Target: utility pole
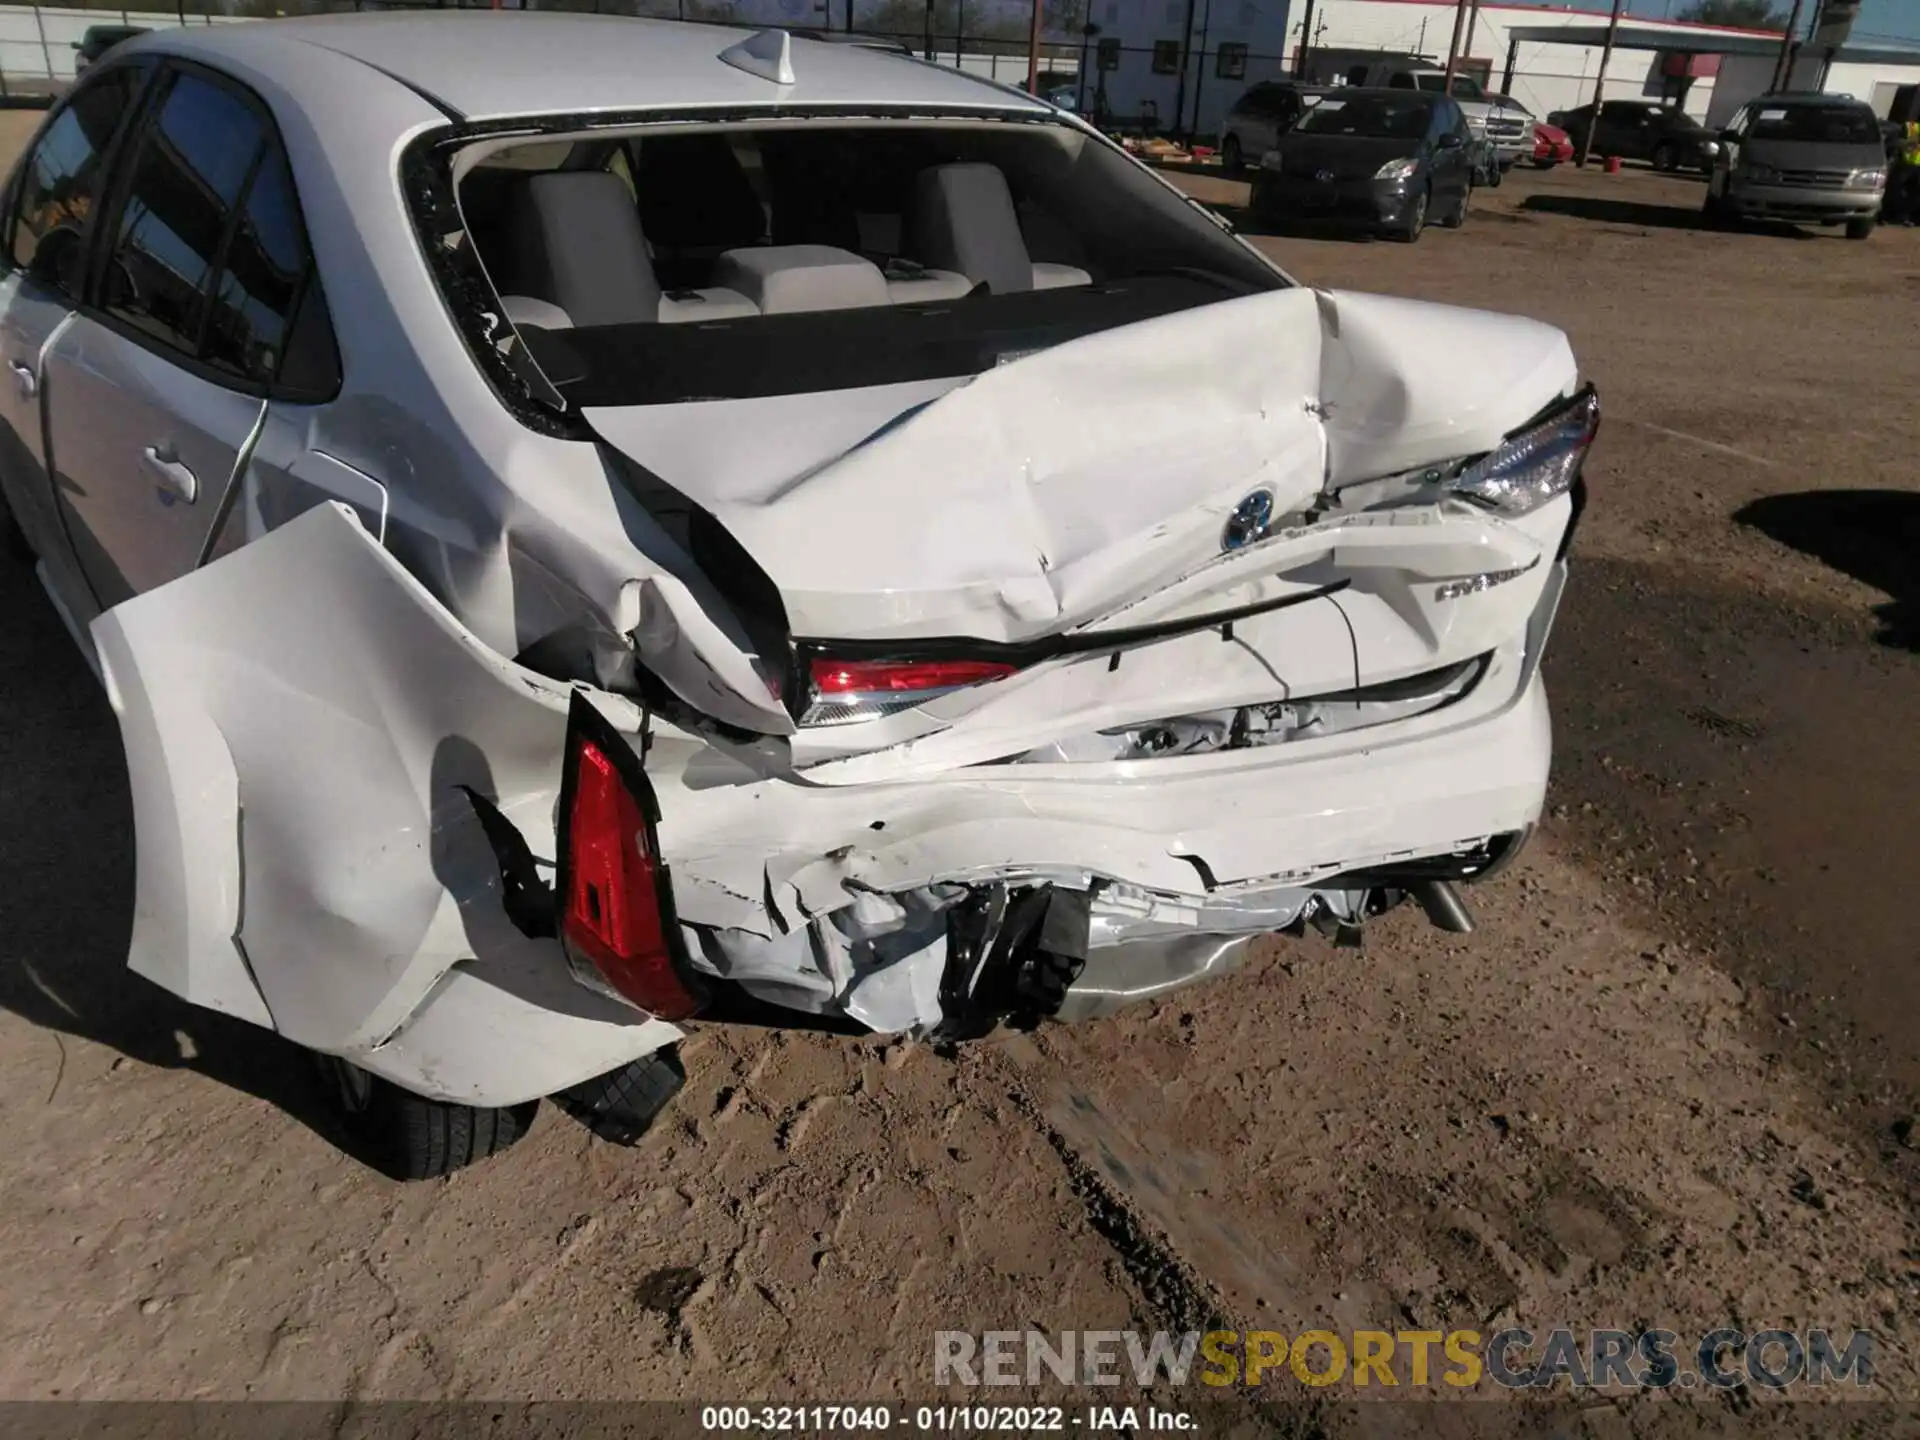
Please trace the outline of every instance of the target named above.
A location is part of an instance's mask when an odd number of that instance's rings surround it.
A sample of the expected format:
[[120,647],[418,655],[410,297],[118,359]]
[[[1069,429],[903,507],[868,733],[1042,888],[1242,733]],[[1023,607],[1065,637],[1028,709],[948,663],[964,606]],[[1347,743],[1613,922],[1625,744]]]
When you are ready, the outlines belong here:
[[1192,125],[1189,129],[1189,138],[1198,133],[1205,76],[1205,67],[1207,40],[1210,24],[1211,0],[1206,0],[1206,7],[1202,16],[1198,59],[1199,64],[1196,70]]
[[935,58],[934,24],[935,20],[935,0],[926,0],[925,14],[924,59],[931,63]]
[[[1038,95],[1039,62],[1043,0],[1032,0],[1032,8],[1029,39],[1027,90],[1030,95]],[[850,7],[853,0],[847,0]]]
[[1312,44],[1314,11],[1315,0],[1306,0],[1301,30],[1300,48],[1297,54],[1294,74],[1296,79],[1305,79],[1309,71],[1309,56]]
[[1798,29],[1804,0],[1793,0],[1790,16],[1784,32],[1771,87],[1775,91],[1787,89],[1790,85]]
[[1176,82],[1176,92],[1172,118],[1177,131],[1184,123],[1187,70],[1189,65],[1194,22],[1195,0],[1186,0],[1184,28],[1180,54],[1180,67]]
[[1468,0],[1456,0],[1456,12],[1444,71],[1443,94],[1451,95],[1451,87],[1457,64],[1467,8]]
[[1623,7],[1624,0],[1614,0],[1605,42],[1602,50],[1595,85],[1592,113],[1587,124],[1578,163],[1583,168],[1589,163],[1604,101],[1604,84]]
[[1468,58],[1472,56],[1480,6],[1480,0],[1471,0],[1466,35],[1462,48],[1462,58]]

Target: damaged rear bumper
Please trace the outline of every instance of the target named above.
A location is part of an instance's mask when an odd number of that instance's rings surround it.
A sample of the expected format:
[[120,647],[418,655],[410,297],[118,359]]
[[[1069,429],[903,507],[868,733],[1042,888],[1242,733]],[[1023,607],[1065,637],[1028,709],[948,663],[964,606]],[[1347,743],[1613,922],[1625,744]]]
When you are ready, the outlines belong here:
[[[93,631],[127,747],[139,838],[132,967],[188,999],[279,1030],[424,1095],[494,1106],[551,1093],[669,1043],[680,1031],[576,983],[556,941],[527,935],[506,917],[499,864],[471,797],[498,809],[539,857],[554,857],[556,803],[573,691],[491,652],[338,506],[320,506],[214,564],[103,614]],[[1231,966],[1250,936],[1296,925],[1320,909],[1344,923],[1361,919],[1371,891],[1412,861],[1471,866],[1536,820],[1545,792],[1551,733],[1537,668],[1565,568],[1555,559],[1526,630],[1489,654],[1473,690],[1445,708],[1377,728],[1248,749],[1096,763],[985,763],[875,783],[822,784],[785,762],[777,739],[746,746],[653,720],[644,766],[659,803],[658,839],[694,965],[766,1001],[887,1030],[935,1025],[969,995],[1016,905],[1022,925],[1068,929],[1048,953],[1084,964],[1044,979],[1041,1011],[1083,1016]],[[632,700],[593,691],[593,706],[637,747],[646,718]]]

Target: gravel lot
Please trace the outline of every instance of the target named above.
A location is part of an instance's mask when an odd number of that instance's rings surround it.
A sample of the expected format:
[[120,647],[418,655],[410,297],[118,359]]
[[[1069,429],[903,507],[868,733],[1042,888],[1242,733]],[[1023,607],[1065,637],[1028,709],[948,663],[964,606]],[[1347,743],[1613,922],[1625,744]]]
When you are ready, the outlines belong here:
[[[1696,229],[1697,181],[1552,171],[1479,193],[1468,227],[1407,245],[1306,238],[1260,240],[1301,280],[1522,312],[1563,325],[1607,405],[1575,571],[1547,665],[1559,746],[1549,824],[1520,866],[1472,894],[1480,932],[1446,937],[1398,911],[1353,952],[1313,941],[1273,946],[1241,975],[1110,1021],[940,1058],[925,1047],[709,1029],[687,1046],[691,1081],[668,1122],[633,1151],[604,1147],[551,1109],[516,1151],[446,1182],[403,1188],[363,1170],[332,1147],[299,1058],[271,1036],[185,1007],[121,971],[133,870],[124,770],[110,713],[27,575],[0,572],[0,1171],[0,1395],[11,1397],[843,1399],[928,1394],[934,1329],[1180,1327],[1195,1314],[1275,1330],[1534,1325],[1873,1329],[1881,1399],[1920,1401],[1915,1363],[1919,934],[1902,881],[1919,827],[1920,414],[1912,385],[1920,232],[1712,234]],[[1576,1412],[1563,1402],[1471,1408],[1480,1428],[1609,1435],[1765,1415],[1822,1434],[1832,1417],[1687,1395]],[[1424,1430],[1430,1415],[1289,1410],[1276,1423],[1342,1433]],[[1243,203],[1245,187],[1198,175],[1182,182],[1222,208]]]

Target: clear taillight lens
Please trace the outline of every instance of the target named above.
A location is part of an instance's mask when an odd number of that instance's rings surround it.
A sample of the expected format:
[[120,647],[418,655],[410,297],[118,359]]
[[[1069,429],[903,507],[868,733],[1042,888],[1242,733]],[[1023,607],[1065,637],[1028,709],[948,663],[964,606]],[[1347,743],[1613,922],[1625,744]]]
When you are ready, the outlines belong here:
[[957,690],[1015,674],[1016,666],[1001,662],[970,660],[915,661],[858,661],[816,657],[810,662],[807,704],[799,723],[805,727],[855,723],[895,713]]

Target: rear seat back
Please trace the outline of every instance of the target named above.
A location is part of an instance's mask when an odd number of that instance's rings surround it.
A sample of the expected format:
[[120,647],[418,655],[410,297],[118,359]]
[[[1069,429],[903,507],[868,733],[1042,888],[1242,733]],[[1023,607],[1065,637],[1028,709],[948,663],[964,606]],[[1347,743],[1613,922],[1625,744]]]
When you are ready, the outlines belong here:
[[502,238],[505,242],[500,288],[558,305],[579,326],[658,321],[662,297],[631,195],[619,177],[605,171],[556,171],[529,175],[518,181]]
[[1074,265],[1033,261],[1005,176],[997,166],[984,163],[953,163],[925,169],[915,178],[913,236],[920,259],[930,267],[963,275],[971,284],[985,283],[995,295],[1091,284],[1090,274]]
[[663,292],[655,273],[637,211],[624,180],[610,172],[550,171],[515,179],[507,203],[509,212],[497,243],[502,259],[494,277],[508,315],[517,323],[537,323],[549,328],[655,322],[682,323],[741,317],[757,313],[756,306],[734,290],[714,289]]
[[983,163],[953,163],[924,169],[915,179],[913,237],[919,260],[930,267],[958,272],[974,283],[985,283],[994,294],[1017,293],[1033,289],[1032,264],[1004,175],[996,166]]

